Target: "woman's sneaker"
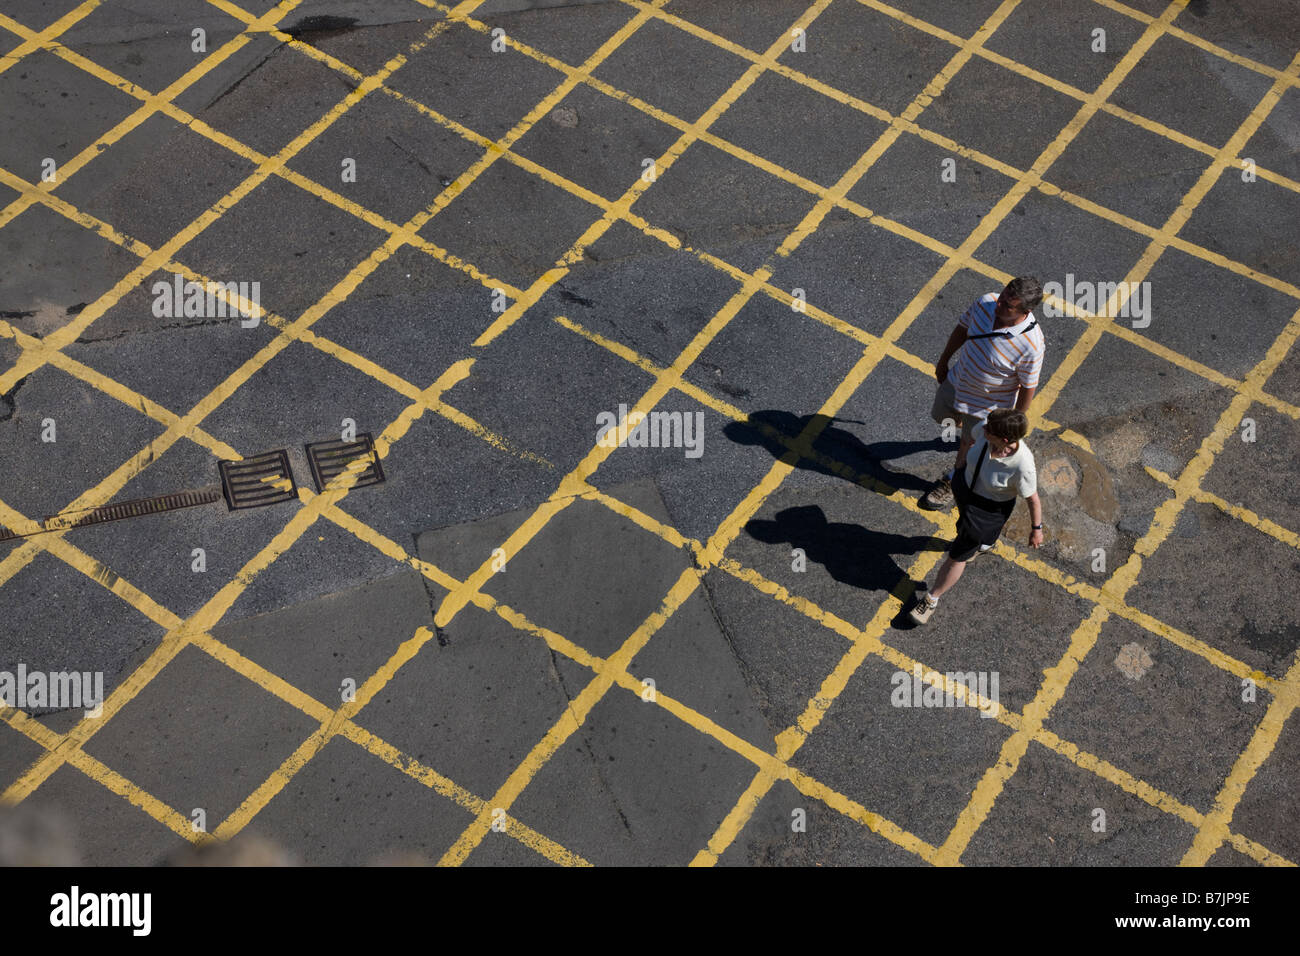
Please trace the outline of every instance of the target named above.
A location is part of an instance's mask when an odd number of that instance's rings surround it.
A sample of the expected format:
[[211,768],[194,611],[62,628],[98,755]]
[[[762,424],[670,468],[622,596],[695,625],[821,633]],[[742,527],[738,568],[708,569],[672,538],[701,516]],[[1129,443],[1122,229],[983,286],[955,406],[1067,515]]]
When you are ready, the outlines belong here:
[[944,477],[931,487],[921,499],[919,505],[922,509],[935,511],[949,508],[954,500],[950,477]]
[[938,601],[931,598],[928,590],[918,594],[916,604],[909,614],[913,622],[919,625],[923,625],[927,623],[937,607]]

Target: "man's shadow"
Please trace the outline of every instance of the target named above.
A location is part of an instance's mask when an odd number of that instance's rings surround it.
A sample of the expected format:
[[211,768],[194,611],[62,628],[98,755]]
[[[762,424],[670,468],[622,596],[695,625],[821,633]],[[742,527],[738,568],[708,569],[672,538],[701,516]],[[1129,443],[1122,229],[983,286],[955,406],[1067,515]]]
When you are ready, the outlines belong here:
[[812,422],[823,426],[811,449],[821,457],[821,461],[800,456],[796,467],[856,482],[863,475],[888,488],[924,492],[930,488],[932,481],[885,467],[882,462],[925,451],[938,451],[955,454],[956,446],[937,437],[928,441],[894,441],[865,444],[851,432],[834,426],[835,422],[860,423],[819,414],[798,416],[781,410],[759,410],[750,414],[746,422],[731,422],[723,427],[724,435],[737,444],[763,446],[777,459],[784,457],[797,436]]
[[788,543],[794,548],[802,549],[808,561],[823,565],[835,580],[863,590],[892,591],[907,573],[890,555],[912,555],[924,550],[943,550],[947,543],[926,535],[909,536],[869,530],[854,523],[829,523],[820,507],[812,505],[787,508],[777,513],[773,520],[754,519],[747,523],[745,530],[752,537],[767,544]]

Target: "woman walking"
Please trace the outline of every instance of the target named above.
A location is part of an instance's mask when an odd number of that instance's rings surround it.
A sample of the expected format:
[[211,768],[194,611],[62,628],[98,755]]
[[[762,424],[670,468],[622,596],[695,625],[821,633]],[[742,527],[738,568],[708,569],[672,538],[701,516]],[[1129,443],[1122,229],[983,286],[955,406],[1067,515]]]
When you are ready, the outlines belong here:
[[1025,498],[1029,504],[1032,528],[1028,545],[1037,549],[1043,541],[1041,502],[1036,490],[1036,474],[1033,455],[1023,439],[1028,430],[1028,420],[1023,411],[1002,408],[992,410],[983,423],[972,428],[972,441],[961,470],[955,472],[952,483],[959,511],[957,534],[938,573],[933,590],[922,591],[910,615],[917,624],[927,624],[942,597],[960,578],[968,562],[994,545],[1012,512],[1017,497]]

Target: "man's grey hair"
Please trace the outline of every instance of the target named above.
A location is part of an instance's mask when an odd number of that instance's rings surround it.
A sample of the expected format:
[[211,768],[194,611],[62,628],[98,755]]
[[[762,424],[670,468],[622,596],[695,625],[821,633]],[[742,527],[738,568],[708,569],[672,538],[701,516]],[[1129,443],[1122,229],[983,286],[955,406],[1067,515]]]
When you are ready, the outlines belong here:
[[1021,276],[1012,280],[1006,287],[1005,291],[1008,296],[1019,300],[1023,309],[1027,312],[1034,312],[1042,302],[1043,294],[1042,286],[1037,278],[1030,276]]

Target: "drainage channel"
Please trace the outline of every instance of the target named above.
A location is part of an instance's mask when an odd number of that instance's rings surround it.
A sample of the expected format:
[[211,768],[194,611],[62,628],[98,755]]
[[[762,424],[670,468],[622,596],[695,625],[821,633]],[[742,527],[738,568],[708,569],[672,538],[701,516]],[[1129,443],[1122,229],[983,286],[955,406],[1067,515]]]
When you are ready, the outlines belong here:
[[[224,499],[229,511],[260,507],[297,499],[298,493],[286,450],[280,449],[237,461],[222,461],[217,465],[221,483],[147,498],[127,500],[93,508],[66,512],[47,517],[27,530],[0,527],[0,541],[201,506]],[[368,461],[354,486],[378,484],[386,480],[370,435],[363,432],[355,441],[332,441],[307,444],[305,450],[317,492],[323,492],[330,482],[360,460]]]

